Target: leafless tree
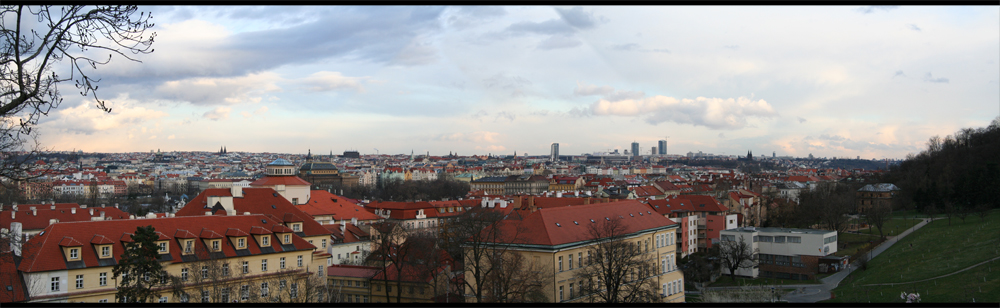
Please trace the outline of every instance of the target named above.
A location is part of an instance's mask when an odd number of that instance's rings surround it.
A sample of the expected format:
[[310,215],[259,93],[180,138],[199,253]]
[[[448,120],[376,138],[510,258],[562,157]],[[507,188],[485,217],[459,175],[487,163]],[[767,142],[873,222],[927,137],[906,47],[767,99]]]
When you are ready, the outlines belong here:
[[392,220],[387,220],[372,225],[378,234],[375,240],[376,247],[372,250],[369,260],[376,262],[381,269],[383,279],[383,283],[387,286],[384,291],[388,302],[391,297],[389,283],[390,272],[395,274],[396,296],[397,303],[401,302],[402,292],[401,287],[403,278],[402,271],[404,263],[412,249],[411,245],[404,245],[407,237],[407,232],[398,221]]
[[488,285],[484,296],[486,302],[509,303],[542,302],[546,300],[543,290],[549,286],[547,282],[552,281],[554,272],[542,264],[527,260],[523,254],[515,253],[507,253],[500,261],[496,268],[487,279]]
[[944,215],[948,218],[949,226],[951,225],[952,219],[954,217],[957,215],[959,210],[952,201],[945,200],[943,210]]
[[865,215],[865,221],[870,225],[878,228],[880,235],[884,240],[885,236],[883,228],[885,222],[891,219],[892,211],[892,207],[887,204],[874,204],[869,207],[866,210],[863,214]]
[[494,272],[500,270],[511,244],[523,241],[523,229],[520,225],[520,220],[507,218],[503,210],[479,207],[474,207],[448,225],[446,232],[460,242],[460,247],[464,249],[462,253],[463,262],[462,262],[465,275],[464,283],[478,302],[482,303],[487,300],[488,288],[493,283],[488,280],[495,276]]
[[740,236],[738,240],[730,238],[723,237],[719,244],[719,259],[722,267],[729,270],[731,279],[735,281],[736,272],[740,269],[749,269],[754,267],[757,262],[756,257],[758,250],[752,248],[752,243],[747,242],[744,237]]
[[988,216],[990,208],[989,204],[983,203],[979,203],[975,208],[975,210],[977,214],[981,219],[981,220],[985,221],[985,218]]
[[655,272],[656,272],[655,254],[650,252],[649,247],[631,241],[625,225],[620,219],[616,218],[592,224],[588,227],[589,236],[594,243],[589,247],[587,253],[591,256],[577,274],[578,280],[582,282],[581,291],[593,301],[604,303],[638,303],[653,302],[657,296]]
[[[53,109],[58,107],[62,100],[56,84],[72,80],[82,96],[93,96],[99,109],[110,113],[112,109],[97,97],[97,79],[90,76],[97,66],[109,63],[113,53],[132,61],[140,62],[134,55],[150,53],[155,33],[146,33],[153,25],[150,21],[151,15],[144,13],[136,16],[137,6],[39,6],[5,5],[0,8],[0,34],[4,42],[0,48],[0,131],[0,146],[4,161],[0,169],[0,176],[11,178],[23,178],[30,167],[25,165],[41,150],[32,136],[34,126]],[[108,53],[108,58],[102,61],[92,57],[95,51]],[[55,65],[61,62],[67,64],[66,68],[56,70]],[[19,156],[13,151],[22,151],[28,154]],[[70,74],[60,76],[59,72]]]

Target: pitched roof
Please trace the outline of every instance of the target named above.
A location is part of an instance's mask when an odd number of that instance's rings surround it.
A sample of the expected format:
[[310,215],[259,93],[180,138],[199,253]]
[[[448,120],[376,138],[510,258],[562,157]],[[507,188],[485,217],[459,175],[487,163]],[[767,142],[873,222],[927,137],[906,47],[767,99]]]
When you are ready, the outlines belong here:
[[268,186],[273,186],[277,185],[310,186],[310,183],[302,179],[297,176],[265,176],[249,184],[253,187]]
[[[331,234],[323,226],[314,220],[311,215],[304,213],[271,188],[243,188],[243,197],[233,197],[233,206],[238,216],[245,216],[241,214],[246,212],[267,215],[272,219],[277,219],[281,223],[285,223],[284,219],[292,219],[289,221],[301,221],[303,236],[314,236]],[[205,211],[211,211],[211,205],[207,205],[207,196],[232,196],[230,189],[221,188],[219,189],[207,189],[197,196],[176,212],[174,216],[206,216]],[[228,214],[223,210],[215,210],[212,216],[224,216]],[[286,213],[291,215],[286,217]]]
[[342,265],[332,265],[327,268],[327,276],[343,277],[362,278],[371,278],[378,272],[379,268],[375,267],[362,266]]
[[620,219],[625,227],[624,233],[629,234],[642,231],[668,227],[677,224],[665,217],[654,212],[650,206],[635,200],[628,200],[615,202],[573,206],[569,207],[544,208],[530,214],[521,221],[509,220],[502,221],[499,225],[503,229],[503,234],[519,234],[518,244],[530,245],[554,246],[578,243],[592,239],[589,230],[591,225],[604,222],[614,218]]
[[[203,228],[217,234],[227,233],[227,228],[247,230],[253,227],[268,228],[279,222],[262,215],[243,215],[239,216],[208,216],[163,218],[159,219],[120,220],[76,222],[54,224],[48,227],[41,233],[33,238],[25,245],[24,256],[28,256],[20,265],[18,269],[24,272],[35,272],[59,270],[67,270],[67,265],[59,245],[66,238],[86,234],[101,234],[110,238],[131,239],[130,232],[135,232],[137,227],[152,226],[158,231],[168,234],[177,233],[178,230],[199,230]],[[81,258],[85,267],[100,267],[97,256],[97,251],[93,249],[82,249]],[[180,254],[182,250],[178,241],[169,239],[168,244],[173,263],[183,262]],[[302,250],[311,252],[315,247],[296,235],[293,239],[294,252]],[[222,251],[226,257],[237,257],[236,251],[231,245],[225,244]],[[121,240],[113,242],[113,250],[116,257],[125,249]],[[254,255],[262,253],[254,241],[249,241],[248,251]],[[277,252],[282,252],[282,245],[273,245],[272,249]],[[197,245],[205,245],[200,241],[195,241]]]
[[[105,215],[106,219],[129,219],[129,214],[114,207],[90,207],[81,209],[76,203],[65,203],[63,204],[56,204],[56,209],[52,210],[50,205],[18,205],[18,211],[14,213],[15,218],[11,218],[12,210],[5,210],[0,213],[0,227],[9,228],[12,222],[21,222],[23,230],[35,230],[42,229],[49,225],[49,219],[57,219],[61,222],[86,221],[90,221],[92,217],[100,217],[102,211]],[[36,215],[32,215],[31,206],[36,207]],[[77,208],[74,214],[72,208]],[[89,214],[93,209],[93,215]]]
[[332,215],[333,220],[349,220],[356,217],[360,221],[375,220],[382,218],[365,210],[364,207],[357,205],[357,201],[330,193],[324,190],[312,190],[310,200],[304,204],[296,205],[297,208],[309,215],[315,216],[324,215]]

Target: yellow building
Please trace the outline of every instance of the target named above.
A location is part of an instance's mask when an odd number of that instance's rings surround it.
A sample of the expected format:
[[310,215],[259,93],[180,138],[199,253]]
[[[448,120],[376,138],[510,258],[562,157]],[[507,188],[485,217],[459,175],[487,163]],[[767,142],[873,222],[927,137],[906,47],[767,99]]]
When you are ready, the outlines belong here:
[[149,219],[92,221],[52,224],[25,245],[23,259],[18,269],[22,272],[31,302],[57,303],[80,302],[115,302],[117,280],[112,270],[137,227],[152,226],[158,235],[159,260],[164,269],[162,276],[173,282],[153,288],[159,293],[158,302],[244,302],[301,301],[312,295],[307,292],[317,288],[316,278],[323,278],[325,263],[315,264],[313,256],[316,248],[281,222],[267,215],[242,215],[238,216],[204,216]]
[[[600,295],[607,289],[591,287],[599,285],[601,260],[595,256],[609,245],[619,247],[623,245],[637,249],[621,259],[632,263],[624,272],[629,272],[624,284],[641,285],[644,290],[659,295],[646,297],[640,301],[651,302],[684,302],[683,285],[683,275],[676,265],[676,230],[679,225],[657,213],[648,205],[634,200],[616,202],[547,208],[528,213],[520,220],[508,219],[497,224],[498,234],[495,238],[502,239],[502,246],[522,260],[520,269],[507,269],[506,271],[517,272],[529,268],[542,273],[532,278],[543,280],[538,282],[546,302],[600,302]],[[476,286],[476,277],[470,270],[472,247],[466,247],[466,266],[465,279],[471,285]],[[466,302],[476,302],[476,296],[470,287],[466,292]],[[614,232],[600,232],[608,226],[617,226]],[[492,281],[484,281],[484,289],[490,289]]]

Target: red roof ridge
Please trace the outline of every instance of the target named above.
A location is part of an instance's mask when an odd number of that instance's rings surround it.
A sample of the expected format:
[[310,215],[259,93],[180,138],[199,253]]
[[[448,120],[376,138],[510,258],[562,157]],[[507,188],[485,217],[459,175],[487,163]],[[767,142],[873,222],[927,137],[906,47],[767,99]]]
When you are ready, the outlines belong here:
[[251,229],[250,234],[260,235],[263,234],[272,234],[272,232],[271,231],[259,226],[252,226]]
[[176,238],[196,238],[197,236],[187,230],[181,229],[177,229],[174,236]]
[[244,231],[240,229],[236,228],[228,228],[226,232],[226,235],[229,236],[248,236],[248,234]]
[[113,244],[114,242],[110,239],[104,236],[105,235],[95,234],[91,241],[89,242],[92,244]]
[[59,246],[65,247],[82,246],[83,244],[73,238],[65,235],[59,243]]
[[212,230],[205,228],[203,228],[200,234],[200,238],[215,239],[223,238],[223,236]]

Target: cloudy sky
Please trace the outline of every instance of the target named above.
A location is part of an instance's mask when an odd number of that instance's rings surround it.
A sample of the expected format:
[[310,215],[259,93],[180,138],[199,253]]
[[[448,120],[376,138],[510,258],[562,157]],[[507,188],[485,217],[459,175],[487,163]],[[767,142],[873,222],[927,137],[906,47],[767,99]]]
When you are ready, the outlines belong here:
[[770,155],[900,158],[923,149],[929,136],[951,134],[963,127],[983,127],[1000,114],[1000,11],[997,6],[959,7],[861,7],[839,6],[811,7],[635,7],[295,7],[184,7],[152,6],[139,8],[153,14],[157,34],[153,54],[139,56],[143,64],[117,59],[97,69],[102,96],[114,110],[104,115],[68,84],[62,85],[65,101],[39,125],[43,145],[54,150],[82,150],[87,152],[168,151],[215,151],[224,145],[231,151],[338,154],[351,149],[364,153],[499,154],[547,154],[552,142],[560,142],[562,154],[578,154],[628,148],[636,140],[644,153],[669,135],[669,154],[693,152]]

